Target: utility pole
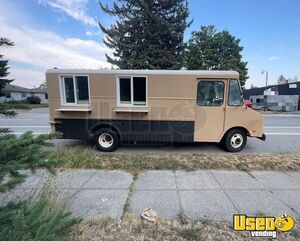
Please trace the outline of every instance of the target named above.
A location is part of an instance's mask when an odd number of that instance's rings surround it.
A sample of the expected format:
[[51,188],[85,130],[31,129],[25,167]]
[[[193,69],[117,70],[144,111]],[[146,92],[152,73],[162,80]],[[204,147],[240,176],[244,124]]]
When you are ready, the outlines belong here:
[[[267,91],[268,86],[268,71],[264,70],[262,70],[261,74],[264,75],[262,74],[266,74],[266,87],[265,85]],[[264,107],[266,111],[267,109],[268,106],[267,105],[267,96],[264,95]]]

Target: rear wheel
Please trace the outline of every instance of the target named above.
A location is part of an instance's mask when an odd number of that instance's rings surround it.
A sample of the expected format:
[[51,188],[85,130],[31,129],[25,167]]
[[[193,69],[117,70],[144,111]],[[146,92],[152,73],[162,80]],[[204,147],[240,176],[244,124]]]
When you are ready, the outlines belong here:
[[247,141],[247,136],[244,130],[238,129],[233,129],[227,133],[224,139],[224,147],[226,151],[231,152],[238,152],[242,150],[245,146]]
[[94,141],[95,139],[96,145],[98,150],[104,152],[110,152],[114,151],[119,147],[120,143],[119,137],[118,136],[116,132],[112,130],[107,128],[103,128],[96,132]]

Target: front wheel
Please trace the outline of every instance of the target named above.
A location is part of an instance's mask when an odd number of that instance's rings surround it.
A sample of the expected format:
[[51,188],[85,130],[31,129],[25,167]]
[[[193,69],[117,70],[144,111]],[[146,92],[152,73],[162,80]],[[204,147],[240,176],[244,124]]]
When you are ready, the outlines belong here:
[[120,145],[120,141],[118,136],[116,132],[110,129],[104,128],[96,132],[95,136],[95,140],[96,144],[98,150],[104,152],[112,152],[116,150],[119,146]]
[[245,146],[247,141],[247,136],[245,132],[243,130],[239,129],[233,129],[227,133],[224,139],[224,146],[226,151],[231,152],[238,152],[242,150]]

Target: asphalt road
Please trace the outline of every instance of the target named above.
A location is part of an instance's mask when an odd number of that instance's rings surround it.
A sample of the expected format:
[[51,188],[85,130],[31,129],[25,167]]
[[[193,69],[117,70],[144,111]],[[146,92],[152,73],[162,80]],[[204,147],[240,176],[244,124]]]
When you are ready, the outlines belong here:
[[[267,140],[263,142],[255,138],[248,138],[248,143],[242,152],[249,153],[300,153],[300,114],[269,114],[265,116],[265,122],[264,131],[267,136]],[[36,134],[46,133],[50,131],[50,128],[48,123],[49,119],[48,108],[39,108],[41,109],[36,109],[26,112],[19,113],[16,118],[9,119],[1,117],[0,120],[0,128],[9,128],[13,130],[15,134],[21,134],[29,130]],[[210,143],[196,143],[198,144],[178,145],[178,144],[169,146],[163,145],[148,146],[142,145],[127,145],[118,149],[118,152],[151,152],[162,153],[166,152],[183,153],[224,152],[214,144]],[[58,144],[71,145],[81,143],[81,141],[75,140],[58,140],[54,142]]]

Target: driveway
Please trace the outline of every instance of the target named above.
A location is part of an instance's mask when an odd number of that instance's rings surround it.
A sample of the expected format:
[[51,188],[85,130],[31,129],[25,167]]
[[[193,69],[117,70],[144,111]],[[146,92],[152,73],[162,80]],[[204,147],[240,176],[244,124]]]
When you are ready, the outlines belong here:
[[[300,115],[295,113],[296,114],[269,114],[265,115],[265,122],[264,131],[267,135],[267,140],[264,142],[254,138],[249,138],[246,146],[243,152],[246,153],[300,153]],[[49,119],[48,108],[39,108],[41,109],[36,109],[26,112],[21,112],[15,119],[10,119],[0,118],[0,127],[7,127],[13,130],[17,134],[21,134],[28,130],[32,131],[37,134],[50,132],[50,128],[48,123]],[[134,145],[124,146],[117,150],[120,152],[124,152],[128,153],[132,152],[136,153],[140,152],[171,153],[210,153],[223,152],[215,144],[203,143],[196,143],[196,144],[163,146],[161,145],[148,146],[142,145]],[[58,140],[55,142],[64,145],[71,145],[81,143],[79,140]]]
[[0,195],[0,206],[12,200],[28,198],[37,194],[45,183],[56,188],[58,195],[58,199],[63,201],[74,215],[86,218],[97,218],[105,216],[110,216],[115,219],[119,219],[123,216],[125,205],[133,213],[139,217],[145,208],[151,208],[157,211],[159,217],[176,220],[181,213],[194,220],[205,219],[220,221],[232,221],[233,214],[240,213],[250,215],[264,215],[277,216],[283,214],[288,214],[297,219],[300,219],[300,172],[253,171],[249,174],[239,171],[212,170],[191,172],[179,171],[149,171],[139,175],[135,181],[131,174],[123,171],[77,170],[71,170],[52,176],[44,170],[39,170],[34,174],[30,174],[26,181],[10,192]]

